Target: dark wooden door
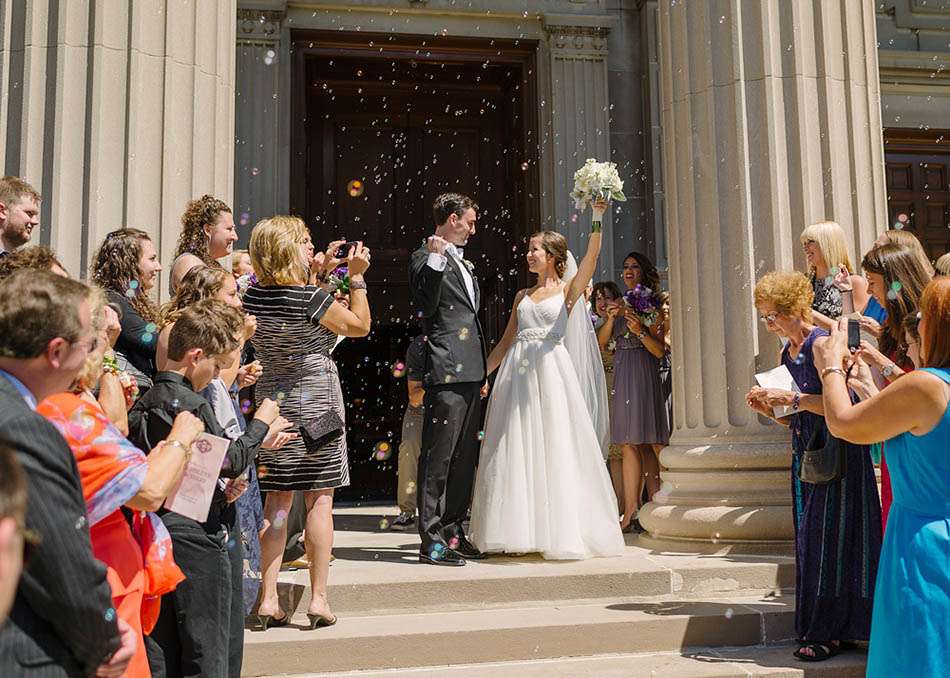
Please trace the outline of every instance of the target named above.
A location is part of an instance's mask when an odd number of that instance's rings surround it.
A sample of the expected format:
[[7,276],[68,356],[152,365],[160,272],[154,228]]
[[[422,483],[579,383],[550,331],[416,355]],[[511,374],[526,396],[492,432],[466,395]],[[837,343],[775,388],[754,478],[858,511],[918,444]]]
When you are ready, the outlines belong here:
[[950,249],[950,131],[942,130],[921,131],[889,129],[885,131],[885,151],[888,209],[891,227],[901,227],[913,231],[921,241],[929,257],[934,260]]
[[[525,198],[535,180],[535,168],[525,148],[524,67],[518,63],[489,64],[462,57],[425,61],[400,53],[385,59],[371,53],[341,54],[340,50],[318,51],[301,57],[306,96],[301,140],[306,144],[296,168],[302,172],[291,195],[295,210],[304,215],[318,245],[334,238],[361,239],[373,250],[372,268],[367,276],[374,327],[369,338],[343,341],[336,353],[347,406],[352,486],[341,494],[341,500],[376,500],[394,497],[397,452],[406,397],[405,379],[392,366],[403,360],[409,340],[418,332],[409,303],[408,257],[434,229],[430,205],[438,194],[450,191],[468,194],[480,205],[477,231],[464,256],[475,263],[482,294],[481,319],[491,342],[502,334],[523,267],[519,265],[527,228]],[[381,444],[393,453],[389,460],[377,458]]]

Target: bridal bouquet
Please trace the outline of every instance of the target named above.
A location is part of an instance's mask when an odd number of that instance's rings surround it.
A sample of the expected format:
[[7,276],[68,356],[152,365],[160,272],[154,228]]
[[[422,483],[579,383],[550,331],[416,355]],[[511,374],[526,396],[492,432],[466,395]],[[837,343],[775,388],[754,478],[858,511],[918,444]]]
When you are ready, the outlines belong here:
[[637,284],[634,288],[626,291],[623,296],[625,306],[632,310],[645,327],[650,327],[656,322],[661,304],[660,301],[650,288]]
[[592,158],[586,160],[584,166],[577,170],[574,175],[575,184],[570,196],[575,200],[575,209],[582,210],[597,199],[624,201],[626,200],[623,190],[623,183],[618,174],[615,162],[598,162]]

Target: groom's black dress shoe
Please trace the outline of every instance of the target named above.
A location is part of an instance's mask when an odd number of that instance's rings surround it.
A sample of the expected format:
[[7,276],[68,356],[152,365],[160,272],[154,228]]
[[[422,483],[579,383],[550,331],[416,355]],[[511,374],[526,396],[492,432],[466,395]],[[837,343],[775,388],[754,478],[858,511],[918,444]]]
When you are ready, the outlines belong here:
[[428,552],[420,552],[419,557],[419,562],[421,563],[444,566],[464,566],[467,561],[451,549],[445,548],[440,550],[433,549]]
[[480,551],[463,536],[459,538],[457,544],[454,540],[450,541],[450,545],[454,543],[454,546],[450,546],[451,550],[466,559],[473,560],[483,560],[487,558],[487,554]]

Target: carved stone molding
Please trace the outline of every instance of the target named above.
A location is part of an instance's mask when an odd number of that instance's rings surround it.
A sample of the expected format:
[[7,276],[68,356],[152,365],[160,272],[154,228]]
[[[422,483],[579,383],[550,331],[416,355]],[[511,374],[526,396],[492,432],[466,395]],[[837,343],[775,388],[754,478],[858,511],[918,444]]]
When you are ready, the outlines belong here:
[[282,22],[285,16],[285,11],[273,10],[238,9],[237,16],[238,39],[246,38],[259,39],[278,39]]
[[549,38],[550,45],[553,50],[561,52],[574,52],[580,54],[586,53],[605,57],[607,49],[607,39],[611,26],[611,18],[600,16],[570,15],[546,15],[544,19],[544,28]]

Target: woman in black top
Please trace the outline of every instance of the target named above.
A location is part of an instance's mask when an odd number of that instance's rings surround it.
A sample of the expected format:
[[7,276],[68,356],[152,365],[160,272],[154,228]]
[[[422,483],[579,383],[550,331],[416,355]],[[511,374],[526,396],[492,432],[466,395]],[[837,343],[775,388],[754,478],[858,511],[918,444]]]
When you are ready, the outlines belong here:
[[148,387],[155,374],[155,358],[157,335],[158,308],[149,295],[162,268],[154,245],[146,232],[136,229],[126,228],[110,232],[96,254],[93,267],[93,281],[105,290],[110,302],[117,304],[122,309],[121,332],[114,349],[149,380]]

